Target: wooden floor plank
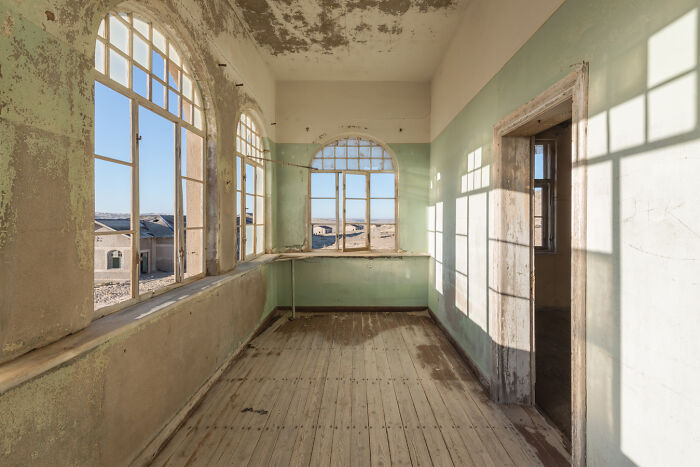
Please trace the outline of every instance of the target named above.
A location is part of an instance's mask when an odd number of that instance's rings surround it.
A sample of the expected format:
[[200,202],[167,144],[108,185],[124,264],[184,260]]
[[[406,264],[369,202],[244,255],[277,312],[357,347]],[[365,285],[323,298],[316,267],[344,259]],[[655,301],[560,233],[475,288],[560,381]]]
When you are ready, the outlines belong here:
[[153,461],[155,466],[220,465],[326,466],[331,465],[465,465],[492,466],[567,465],[570,458],[557,431],[533,408],[499,406],[491,401],[474,375],[426,313],[348,312],[297,313],[297,319],[290,321],[287,314],[278,318],[243,350]]

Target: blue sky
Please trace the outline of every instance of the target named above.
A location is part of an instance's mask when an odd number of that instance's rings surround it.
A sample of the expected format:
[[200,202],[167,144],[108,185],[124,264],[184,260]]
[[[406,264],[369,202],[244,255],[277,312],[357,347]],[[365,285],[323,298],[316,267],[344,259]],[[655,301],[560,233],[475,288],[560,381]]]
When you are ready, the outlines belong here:
[[[312,173],[311,198],[334,198],[329,200],[317,199],[312,201],[312,218],[335,218],[335,173]],[[364,219],[366,206],[366,180],[365,175],[347,174],[345,179],[348,200],[346,206],[348,219]],[[395,190],[395,175],[391,173],[370,173],[370,198],[393,198]],[[395,205],[393,200],[370,199],[370,211],[371,221],[384,221],[395,218],[394,213]],[[341,211],[344,194],[342,173],[339,177],[339,203]],[[361,198],[364,200],[354,200],[350,198]]]

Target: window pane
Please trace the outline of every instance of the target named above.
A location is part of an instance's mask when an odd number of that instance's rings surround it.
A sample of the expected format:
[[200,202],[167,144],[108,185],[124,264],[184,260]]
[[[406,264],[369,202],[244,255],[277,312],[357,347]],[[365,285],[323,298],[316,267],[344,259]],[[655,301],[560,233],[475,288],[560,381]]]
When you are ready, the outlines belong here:
[[367,205],[365,200],[345,199],[346,207],[345,205],[346,212],[345,216],[346,222],[366,222],[366,207]]
[[312,249],[337,249],[338,245],[336,241],[336,222],[331,222],[312,225]]
[[255,231],[256,229],[256,254],[260,254],[264,252],[264,227],[260,226],[256,226]]
[[141,69],[134,65],[132,73],[132,89],[138,94],[143,97],[147,99],[148,97],[148,75]]
[[110,78],[124,86],[129,87],[129,81],[128,64],[127,60],[116,52],[110,48]]
[[312,163],[312,167],[316,169],[322,169],[323,167],[323,159],[316,158],[318,159],[314,159]]
[[345,249],[367,248],[367,233],[365,224],[353,223],[345,223]]
[[110,43],[114,45],[122,51],[127,54],[129,54],[129,48],[128,50],[129,40],[129,31],[126,25],[125,25],[119,20],[114,16],[110,16]]
[[201,183],[187,180],[183,180],[182,184],[183,196],[183,209],[184,223],[186,227],[203,227],[203,184]]
[[254,225],[246,225],[246,244],[245,248],[246,258],[254,253]]
[[95,236],[94,243],[94,310],[122,302],[131,298],[130,277],[131,239],[129,235],[106,235],[102,236]]
[[135,16],[133,18],[133,22],[134,28],[142,34],[145,36],[143,37],[149,38],[149,31],[148,29],[149,27],[147,22]]
[[100,24],[98,28],[98,35],[103,38],[105,38],[105,20],[103,19]]
[[534,166],[534,179],[544,179],[544,145],[535,145]]
[[336,219],[336,199],[311,199],[311,213],[312,223],[335,223]]
[[187,99],[192,100],[192,82],[190,78],[186,75],[183,75],[183,91],[182,89],[183,94]]
[[332,170],[335,168],[334,165],[334,159],[324,159],[323,162],[323,169],[326,170]]
[[345,183],[346,197],[351,198],[365,198],[367,195],[366,188],[366,184],[367,178],[365,175],[351,174],[345,174]]
[[165,90],[164,86],[159,82],[152,78],[152,90],[151,101],[155,104],[161,107],[165,107],[165,93],[164,95]]
[[140,64],[145,68],[148,69],[149,63],[150,46],[138,36],[134,35],[133,40],[133,56],[134,60]]
[[203,167],[203,138],[200,136],[182,127],[181,134],[181,163],[182,175],[193,179],[200,180],[204,180]]
[[98,159],[95,159],[95,220],[105,225],[107,230],[130,230],[131,208],[131,167]]
[[394,198],[395,194],[395,174],[374,173],[370,175],[370,187],[371,197],[378,198]]
[[242,210],[241,204],[242,200],[242,196],[240,192],[236,192],[236,225],[240,227],[240,222]]
[[159,78],[163,81],[165,81],[165,62],[164,57],[157,52],[158,51],[152,50],[152,68],[151,70],[154,75]]
[[384,170],[393,170],[394,168],[392,159],[384,159]]
[[253,224],[254,222],[255,197],[252,195],[246,195],[245,201],[246,205],[246,224]]
[[311,173],[311,197],[335,198],[336,194],[336,173]]
[[371,222],[388,223],[395,223],[395,199],[372,199],[370,202],[370,210]]
[[238,228],[236,228],[236,257],[235,255],[236,260],[240,261],[242,259],[241,256],[241,238],[240,236],[241,230],[238,226]]
[[264,197],[256,196],[255,199],[256,203],[255,222],[257,224],[264,224],[265,219],[264,218]]
[[241,159],[240,157],[236,157],[236,163],[237,183],[237,189],[239,192],[242,188],[242,174],[241,163]]
[[359,169],[362,170],[371,170],[371,163],[370,159],[360,159],[359,162]]
[[396,248],[395,237],[395,224],[372,224],[370,231],[370,245],[373,250],[392,250]]
[[179,97],[177,93],[171,90],[169,90],[168,110],[173,114],[177,116],[179,115]]
[[180,85],[180,71],[172,64],[174,63],[169,63],[168,72],[168,85],[174,89],[179,91]]
[[265,194],[264,189],[264,172],[262,168],[258,167],[256,167],[256,187],[255,194],[258,195],[263,195]]
[[186,230],[184,233],[185,250],[184,263],[184,277],[186,278],[198,275],[203,272],[204,249],[203,240],[203,230]]
[[196,108],[194,110],[193,116],[194,114],[193,122],[194,126],[198,129],[203,129],[202,114],[200,109]]
[[165,52],[165,39],[163,35],[156,29],[152,27],[152,40],[153,44],[163,52]]
[[175,163],[175,124],[142,107],[139,107],[139,134],[142,138],[139,142],[139,179],[140,213],[145,214],[159,214],[174,215],[175,203],[174,189]]
[[347,169],[350,170],[358,170],[359,168],[359,161],[356,159],[348,159],[347,162]]
[[255,169],[251,164],[246,164],[246,171],[245,175],[246,179],[246,193],[250,194],[254,194],[255,182]]
[[103,43],[98,40],[95,47],[95,69],[100,72],[104,74],[105,70],[105,47]]
[[131,162],[131,100],[119,93],[97,82],[95,82],[95,153],[116,159]]
[[181,60],[179,55],[175,48],[170,43],[169,46],[169,57],[173,62],[179,66],[181,66]]
[[374,158],[381,158],[383,155],[383,148],[378,146],[373,146],[371,149],[371,156]]

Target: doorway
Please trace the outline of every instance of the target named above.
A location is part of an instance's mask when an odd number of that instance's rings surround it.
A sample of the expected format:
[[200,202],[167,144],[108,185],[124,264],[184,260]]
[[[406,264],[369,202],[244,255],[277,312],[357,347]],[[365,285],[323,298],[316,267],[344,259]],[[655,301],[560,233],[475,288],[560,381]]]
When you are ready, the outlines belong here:
[[535,380],[534,403],[570,441],[571,427],[571,197],[571,121],[567,120],[534,136],[531,153],[532,189],[531,197],[532,247],[534,251],[534,333],[535,365]]

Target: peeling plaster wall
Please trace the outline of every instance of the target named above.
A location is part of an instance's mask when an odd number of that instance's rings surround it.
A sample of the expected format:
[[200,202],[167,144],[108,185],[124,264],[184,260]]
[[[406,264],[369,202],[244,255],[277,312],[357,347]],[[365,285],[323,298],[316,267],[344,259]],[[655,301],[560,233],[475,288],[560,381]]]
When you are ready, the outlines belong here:
[[[84,465],[127,466],[185,404],[203,384],[251,334],[272,310],[276,302],[276,264],[265,264],[240,276],[217,279],[225,283],[203,291],[198,289],[198,282],[180,289],[190,295],[144,319],[142,324],[113,336],[104,343],[35,378],[0,394],[0,457],[2,465]],[[83,330],[66,343],[62,341],[40,350],[41,354],[60,354],[74,342],[91,335]],[[105,317],[93,334],[120,324],[124,317],[114,315]],[[166,300],[155,298],[150,307]]]
[[[92,290],[93,248],[93,87],[94,41],[100,20],[118,1],[83,2],[72,0],[34,1],[0,0],[0,250],[0,363],[87,326],[93,318]],[[207,193],[209,225],[208,240],[208,271],[213,274],[233,268],[233,198],[234,163],[232,159],[236,121],[243,105],[259,109],[268,137],[274,137],[274,128],[266,124],[274,119],[275,88],[273,78],[226,0],[148,0],[124,5],[150,13],[172,36],[181,39],[181,51],[190,64],[204,94],[208,132],[208,173],[211,190]]]
[[[431,143],[431,205],[442,203],[442,258],[430,260],[429,303],[438,318],[488,377],[491,367],[489,252],[493,216],[490,166],[494,124],[568,74],[572,63],[590,60],[588,151],[587,240],[587,465],[689,465],[700,444],[697,432],[691,429],[700,415],[697,393],[700,369],[694,356],[700,352],[698,318],[700,254],[699,192],[696,188],[700,165],[700,143],[698,87],[698,22],[700,3],[696,0],[665,1],[639,0],[624,2],[567,0]],[[463,176],[478,172],[480,182],[463,187]],[[481,148],[481,162],[469,164],[469,154]],[[653,419],[655,430],[646,428]]]

